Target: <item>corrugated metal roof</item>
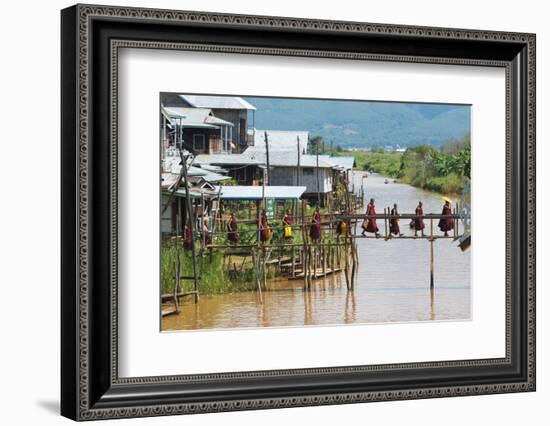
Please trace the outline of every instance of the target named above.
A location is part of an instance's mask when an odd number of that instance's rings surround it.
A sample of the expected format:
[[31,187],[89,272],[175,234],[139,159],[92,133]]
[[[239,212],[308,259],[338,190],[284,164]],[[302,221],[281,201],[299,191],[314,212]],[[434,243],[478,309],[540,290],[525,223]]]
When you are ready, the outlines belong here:
[[162,105],[161,107],[161,113],[166,119],[169,125],[173,126],[173,121],[169,114],[168,114],[166,110]]
[[265,163],[265,159],[261,156],[252,156],[245,153],[241,154],[200,154],[195,157],[194,163],[198,165],[260,165]]
[[223,181],[231,179],[231,177],[215,173],[209,173],[201,177],[208,182],[214,183]]
[[[260,147],[249,147],[241,154],[203,154],[196,157],[194,163],[200,165],[266,165],[267,161],[266,157],[265,150]],[[269,154],[271,167],[297,167],[298,159],[298,153],[291,151],[271,150]],[[317,159],[315,155],[310,155],[306,154],[300,156],[300,167],[317,167]],[[327,161],[320,155],[318,164],[320,168],[332,168],[336,166],[332,162]]]
[[[298,159],[298,154],[297,150],[282,150],[278,149],[272,150],[270,148],[269,156],[270,162],[270,166],[281,167],[297,167]],[[243,154],[253,155],[256,158],[262,158],[264,162],[261,164],[266,164],[265,145],[261,146],[248,147]],[[316,155],[304,154],[300,154],[300,167],[317,167],[317,160]],[[319,168],[329,168],[334,167],[332,163],[322,156],[319,156]]]
[[297,151],[297,140],[299,137],[301,153],[305,150],[306,154],[309,135],[309,131],[289,131],[267,130],[260,130],[256,129],[254,133],[254,145],[257,147],[265,147],[265,134],[267,131],[268,141],[270,151],[280,149]]
[[[291,153],[284,151],[270,151],[270,165],[282,167],[297,167],[298,159],[298,153]],[[300,155],[300,167],[311,167],[328,168],[332,168],[333,164],[330,163],[321,158],[317,159],[315,155]]]
[[196,164],[199,165],[201,169],[207,170],[207,171],[216,173],[225,174],[227,173],[227,170],[219,166],[215,166],[207,164]]
[[[208,175],[209,173],[208,171],[201,168],[191,166],[191,167],[188,168],[187,173],[188,176],[200,176],[202,177]],[[181,168],[181,166],[179,166],[178,173],[180,172]]]
[[355,162],[355,158],[350,156],[337,156],[333,157],[330,157],[328,161],[344,169],[345,170],[351,170],[354,168]]
[[256,108],[252,105],[240,97],[224,96],[196,95],[180,95],[181,98],[194,107],[199,108],[225,109],[252,110],[256,110]]
[[[213,197],[217,196],[217,192],[209,189],[203,188],[190,188],[189,193],[191,198],[199,198],[204,195],[206,198]],[[186,197],[186,190],[183,186],[174,192],[174,196],[181,197]],[[171,191],[166,190],[162,192],[166,195],[170,195]]]
[[233,126],[233,124],[229,122],[216,117],[215,117],[210,109],[202,108],[165,107],[164,108],[164,113],[169,116],[174,123],[189,127],[218,128],[222,125],[229,126]]
[[[223,186],[221,187],[216,187],[216,191],[221,189],[220,199],[250,200],[260,200],[263,199],[262,186]],[[286,200],[291,199],[299,199],[307,189],[303,186],[265,186],[265,198],[284,199]]]
[[[209,182],[218,182],[230,179],[230,177],[220,173],[210,170],[193,166],[188,169],[187,173],[190,178],[199,177]],[[170,172],[162,174],[163,184],[166,179],[168,185],[170,186],[174,183],[170,181],[177,179],[181,170],[181,165],[175,163],[171,163]]]
[[177,183],[179,176],[179,174],[169,173],[162,173],[161,176],[161,188],[163,189],[167,189],[171,188]]

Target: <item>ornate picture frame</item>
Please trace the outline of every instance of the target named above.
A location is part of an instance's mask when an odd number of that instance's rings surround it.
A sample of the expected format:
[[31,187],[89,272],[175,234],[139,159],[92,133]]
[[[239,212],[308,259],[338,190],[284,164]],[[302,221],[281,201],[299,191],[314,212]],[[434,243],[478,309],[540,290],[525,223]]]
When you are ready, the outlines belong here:
[[[61,300],[62,339],[61,414],[75,420],[86,420],[289,407],[529,391],[535,391],[535,34],[517,33],[271,17],[85,5],[76,5],[61,11],[62,98],[62,267]],[[118,372],[117,272],[118,246],[117,124],[118,50],[122,48],[179,50],[359,60],[500,67],[506,71],[506,356],[502,358],[377,365],[331,366],[317,368],[148,377],[120,378]]]

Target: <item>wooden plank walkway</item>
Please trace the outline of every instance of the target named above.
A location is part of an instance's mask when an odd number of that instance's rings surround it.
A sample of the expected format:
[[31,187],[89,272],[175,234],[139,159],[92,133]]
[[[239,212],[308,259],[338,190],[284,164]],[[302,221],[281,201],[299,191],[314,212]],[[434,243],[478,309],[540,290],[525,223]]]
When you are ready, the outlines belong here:
[[[323,268],[319,268],[315,270],[311,270],[309,276],[314,279],[318,279],[342,271],[342,268],[336,268],[332,269],[330,268],[326,268],[323,272]],[[296,271],[296,275],[293,277],[288,277],[289,280],[297,280],[304,279],[305,275],[306,274],[302,271]]]

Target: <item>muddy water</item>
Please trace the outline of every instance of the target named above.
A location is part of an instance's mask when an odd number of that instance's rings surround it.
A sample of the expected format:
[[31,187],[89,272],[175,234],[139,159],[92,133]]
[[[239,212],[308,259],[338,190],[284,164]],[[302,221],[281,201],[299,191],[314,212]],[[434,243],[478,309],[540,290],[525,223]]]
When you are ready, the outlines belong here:
[[[462,252],[452,240],[437,240],[434,245],[435,259],[435,291],[429,292],[429,272],[430,248],[427,240],[393,239],[386,242],[382,239],[358,239],[358,251],[360,263],[355,291],[348,293],[342,273],[316,281],[309,293],[302,290],[302,281],[274,280],[268,282],[269,291],[263,292],[263,303],[259,303],[259,297],[256,292],[247,292],[208,296],[202,295],[197,305],[187,302],[182,305],[180,314],[163,318],[161,330],[173,330],[254,327],[268,327],[396,322],[435,320],[468,320],[471,314],[470,251]],[[397,202],[400,213],[413,213],[419,200],[423,201],[425,213],[440,213],[442,208],[441,196],[406,185],[391,182],[385,185],[383,177],[372,175],[365,179],[356,174],[355,181],[357,190],[364,182],[366,199],[375,198],[378,213]],[[400,224],[402,232],[406,235],[413,235],[404,219]],[[378,221],[380,232],[384,234],[384,221]],[[429,231],[429,220],[425,226]],[[356,231],[360,234],[360,223]]]

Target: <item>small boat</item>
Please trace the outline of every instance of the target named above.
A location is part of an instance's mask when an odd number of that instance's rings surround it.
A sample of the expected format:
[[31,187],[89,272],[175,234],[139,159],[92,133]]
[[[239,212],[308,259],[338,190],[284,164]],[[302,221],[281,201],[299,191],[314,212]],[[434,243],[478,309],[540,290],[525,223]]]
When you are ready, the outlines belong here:
[[388,178],[387,180],[386,178],[384,181],[385,184],[388,184],[389,182]]

